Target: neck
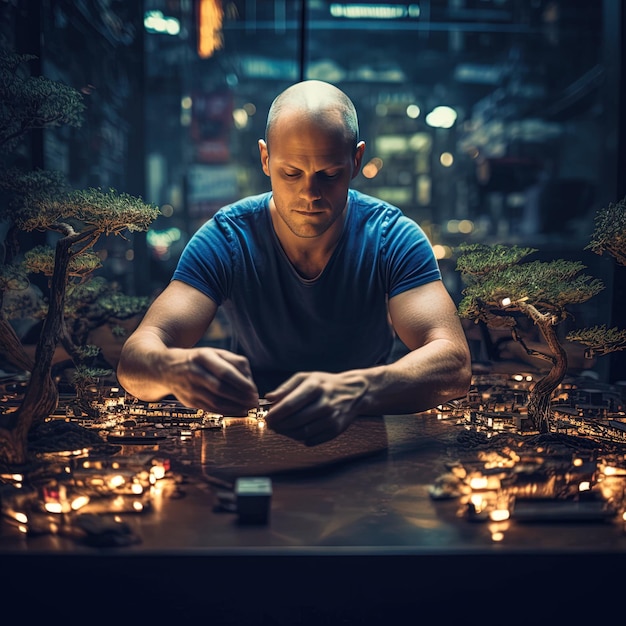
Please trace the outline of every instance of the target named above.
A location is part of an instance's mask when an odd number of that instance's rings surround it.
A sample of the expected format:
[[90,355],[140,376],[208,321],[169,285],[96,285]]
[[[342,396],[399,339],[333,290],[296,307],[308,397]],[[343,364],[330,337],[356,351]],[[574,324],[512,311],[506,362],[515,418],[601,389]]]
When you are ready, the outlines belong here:
[[342,215],[325,233],[315,237],[303,237],[295,235],[281,220],[274,221],[274,229],[282,248],[291,264],[301,277],[309,280],[316,278],[322,273],[335,249],[343,231],[346,211]]

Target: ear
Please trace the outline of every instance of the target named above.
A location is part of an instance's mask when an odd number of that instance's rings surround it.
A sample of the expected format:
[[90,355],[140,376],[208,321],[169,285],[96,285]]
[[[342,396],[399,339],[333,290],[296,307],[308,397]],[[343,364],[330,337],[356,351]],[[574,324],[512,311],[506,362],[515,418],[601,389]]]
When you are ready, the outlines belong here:
[[365,141],[359,141],[357,145],[353,163],[353,167],[352,180],[357,176],[361,169],[363,156],[365,149]]
[[262,169],[266,176],[270,177],[269,164],[269,153],[268,149],[267,144],[264,139],[259,139],[258,144]]

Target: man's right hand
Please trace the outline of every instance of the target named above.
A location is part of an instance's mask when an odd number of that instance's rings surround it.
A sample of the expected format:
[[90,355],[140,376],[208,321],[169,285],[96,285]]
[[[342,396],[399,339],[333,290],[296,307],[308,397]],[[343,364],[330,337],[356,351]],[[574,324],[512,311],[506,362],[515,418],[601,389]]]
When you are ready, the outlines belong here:
[[184,405],[230,416],[245,416],[250,409],[258,406],[259,398],[257,388],[252,378],[249,362],[246,357],[222,349],[206,347],[184,349],[180,348],[170,348],[166,361],[167,367],[161,373],[171,388],[171,393]]

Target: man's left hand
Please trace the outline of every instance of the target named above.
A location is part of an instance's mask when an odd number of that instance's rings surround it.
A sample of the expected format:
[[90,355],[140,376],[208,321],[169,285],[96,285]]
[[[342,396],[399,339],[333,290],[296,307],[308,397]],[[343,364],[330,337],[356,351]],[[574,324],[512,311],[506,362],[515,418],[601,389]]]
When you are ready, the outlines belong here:
[[313,446],[332,440],[348,428],[350,424],[359,414],[360,402],[368,388],[368,382],[362,375],[351,372],[340,373],[314,372],[302,372],[294,375],[276,389],[266,394],[265,398],[272,403],[266,419],[269,427],[276,432],[302,442],[309,446]]

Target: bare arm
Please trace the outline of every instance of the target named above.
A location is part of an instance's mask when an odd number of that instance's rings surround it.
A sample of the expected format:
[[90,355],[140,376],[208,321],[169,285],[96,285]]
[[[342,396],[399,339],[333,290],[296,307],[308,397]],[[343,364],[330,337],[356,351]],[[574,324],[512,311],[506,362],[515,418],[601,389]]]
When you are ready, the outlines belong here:
[[145,401],[155,401],[171,394],[185,405],[228,415],[245,415],[247,410],[258,405],[258,393],[252,378],[247,359],[226,350],[208,347],[195,347],[214,318],[217,310],[217,304],[196,289],[178,281],[172,281],[154,301],[137,328],[123,346],[117,370],[118,381],[127,392]]
[[471,360],[468,346],[455,305],[441,281],[436,281],[410,290],[391,299],[389,303],[390,318],[398,335],[410,352],[392,364],[334,374],[323,372],[304,372],[295,375],[277,389],[267,394],[266,398],[274,403],[268,415],[268,424],[278,432],[313,445],[327,441],[344,431],[357,415],[376,414],[402,414],[423,411],[467,394],[471,377]]
[[468,392],[471,376],[471,360],[468,344],[455,305],[441,281],[436,281],[403,293],[391,299],[389,303],[390,316],[396,333],[410,351],[394,363],[373,370],[367,375],[370,379],[369,392],[363,402],[368,413],[410,413],[422,411],[463,396]]

